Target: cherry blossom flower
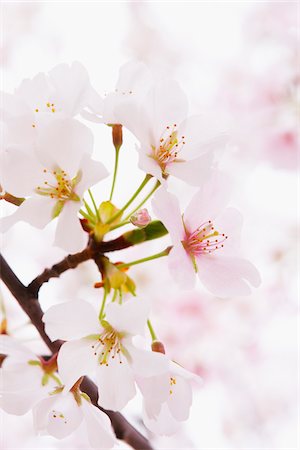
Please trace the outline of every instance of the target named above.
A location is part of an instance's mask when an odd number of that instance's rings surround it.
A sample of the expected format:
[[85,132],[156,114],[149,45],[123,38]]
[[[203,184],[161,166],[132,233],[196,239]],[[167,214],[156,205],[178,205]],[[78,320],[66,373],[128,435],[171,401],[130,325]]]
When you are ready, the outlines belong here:
[[126,127],[136,136],[140,143],[139,152],[139,165],[141,169],[157,178],[161,182],[170,175],[177,177],[192,185],[198,185],[208,175],[213,156],[212,151],[225,144],[225,134],[218,131],[212,121],[200,116],[192,116],[187,119],[188,107],[187,97],[176,81],[170,80],[155,83],[144,97],[142,102],[125,102],[116,107],[115,111],[120,123]]
[[116,442],[108,416],[92,404],[88,396],[77,389],[64,394],[60,388],[53,391],[49,397],[42,400],[34,407],[33,412],[35,429],[39,433],[48,434],[58,439],[63,439],[71,434],[84,422],[86,427],[87,435],[90,443],[93,448],[102,449],[109,449],[113,447]]
[[201,379],[172,361],[168,360],[169,369],[167,373],[153,377],[138,379],[138,384],[143,396],[143,420],[145,424],[153,433],[161,435],[171,435],[177,431],[182,421],[188,420],[189,412],[192,402],[192,390],[191,381],[193,380],[199,383]]
[[25,79],[13,94],[2,93],[3,97],[2,118],[5,124],[4,141],[6,146],[15,145],[21,145],[23,150],[34,143],[41,128],[51,120],[59,118],[70,118],[75,116],[85,108],[90,107],[97,108],[102,102],[101,98],[92,87],[90,83],[88,74],[85,68],[79,62],[75,62],[70,65],[62,64],[58,65],[51,70],[48,75],[40,73],[32,79]]
[[99,122],[109,124],[116,124],[120,122],[115,112],[119,105],[129,102],[135,103],[140,101],[145,95],[150,88],[153,82],[152,74],[145,64],[136,60],[132,60],[123,65],[120,69],[118,79],[115,90],[105,95],[102,102],[94,103],[94,107],[91,107],[92,113],[88,111],[83,111],[82,116],[87,119],[95,122]]
[[169,268],[175,279],[184,289],[194,288],[196,273],[205,287],[216,296],[225,297],[240,295],[247,295],[251,293],[249,284],[257,287],[260,283],[260,277],[256,268],[248,261],[240,257],[238,252],[241,224],[241,215],[235,208],[226,208],[229,196],[228,181],[226,177],[214,174],[210,181],[203,185],[193,198],[185,212],[181,215],[178,199],[166,190],[162,188],[157,192],[152,203],[155,214],[164,223],[170,234],[173,244],[173,248],[169,255]]
[[58,216],[55,240],[54,244],[70,252],[81,250],[85,242],[86,236],[81,227],[77,214],[80,208],[82,197],[86,189],[107,176],[107,172],[102,163],[92,160],[90,156],[93,148],[93,137],[91,131],[85,126],[74,119],[59,119],[50,123],[41,133],[37,142],[37,149],[33,154],[22,152],[18,147],[13,147],[6,150],[3,155],[2,172],[3,183],[7,191],[19,197],[29,197],[18,208],[16,212],[9,216],[2,219],[2,227],[4,231],[20,220],[25,221],[38,228],[44,228],[50,221]]
[[99,405],[107,409],[116,410],[121,410],[136,393],[135,382],[136,376],[148,377],[163,373],[167,370],[166,362],[160,354],[138,348],[133,341],[133,336],[143,334],[148,312],[148,304],[138,299],[130,299],[121,305],[116,303],[111,303],[107,306],[105,319],[100,322],[94,309],[90,304],[82,300],[72,301],[51,307],[45,314],[43,318],[47,334],[53,339],[61,339],[69,341],[63,344],[58,354],[58,365],[61,377],[65,385],[65,389],[69,389],[83,375],[96,371],[96,380],[99,391]]
[[54,366],[45,361],[41,361],[37,356],[28,349],[13,338],[6,335],[0,335],[0,354],[7,355],[2,364],[0,371],[0,377],[1,381],[0,388],[0,392],[1,396],[0,403],[1,408],[9,414],[22,415],[29,411],[39,401],[47,396],[49,391],[53,390],[58,384]]

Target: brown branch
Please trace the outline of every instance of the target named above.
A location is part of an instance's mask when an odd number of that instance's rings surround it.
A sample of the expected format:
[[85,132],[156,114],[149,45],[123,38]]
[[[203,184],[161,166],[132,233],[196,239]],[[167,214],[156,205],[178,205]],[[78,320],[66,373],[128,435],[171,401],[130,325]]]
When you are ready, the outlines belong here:
[[[45,332],[44,325],[42,321],[43,312],[40,306],[37,295],[34,294],[30,288],[25,286],[17,277],[0,253],[0,277],[4,283],[13,295],[23,310],[28,316],[38,331],[41,337],[48,347],[53,352],[57,352],[63,342],[59,341],[52,342]],[[90,397],[93,404],[107,414],[110,418],[117,438],[122,440],[136,450],[154,450],[148,440],[137,431],[120,413],[103,409],[98,404],[98,390],[95,384],[85,376],[80,388]]]

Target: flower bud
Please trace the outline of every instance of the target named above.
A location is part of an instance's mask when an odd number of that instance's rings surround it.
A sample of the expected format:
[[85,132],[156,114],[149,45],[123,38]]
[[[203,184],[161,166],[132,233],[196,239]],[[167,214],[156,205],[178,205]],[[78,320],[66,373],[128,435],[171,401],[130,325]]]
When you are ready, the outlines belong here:
[[165,349],[163,343],[160,341],[156,341],[158,340],[154,341],[153,340],[151,347],[152,347],[152,351],[155,352],[161,353],[165,354]]
[[119,150],[122,145],[123,140],[122,139],[122,125],[120,124],[113,124],[112,127],[112,134],[113,144],[116,150]]
[[151,221],[151,218],[149,214],[147,209],[141,209],[131,216],[130,220],[132,224],[138,227],[139,228],[143,228],[148,225]]

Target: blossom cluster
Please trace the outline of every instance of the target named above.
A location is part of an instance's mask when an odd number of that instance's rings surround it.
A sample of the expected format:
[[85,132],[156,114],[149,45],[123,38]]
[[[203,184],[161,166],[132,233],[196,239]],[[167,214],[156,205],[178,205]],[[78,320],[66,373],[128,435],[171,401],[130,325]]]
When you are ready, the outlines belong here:
[[[84,376],[91,376],[98,388],[98,406],[113,411],[121,411],[139,390],[143,399],[143,419],[145,426],[155,433],[165,435],[174,434],[181,422],[187,420],[192,400],[192,383],[200,380],[167,356],[163,343],[159,341],[149,319],[151,307],[147,299],[136,295],[135,282],[126,273],[129,266],[165,256],[174,281],[182,289],[194,289],[197,278],[210,293],[222,298],[251,294],[251,288],[260,286],[259,272],[241,253],[239,244],[242,221],[240,212],[229,205],[232,185],[229,176],[218,169],[217,151],[226,147],[227,134],[202,115],[189,115],[187,97],[176,80],[154,78],[148,68],[140,62],[132,61],[122,66],[115,91],[103,97],[92,87],[86,70],[78,63],[59,65],[47,74],[39,74],[31,80],[24,80],[14,94],[5,94],[2,110],[4,138],[1,153],[1,174],[2,198],[18,206],[13,213],[1,219],[1,228],[4,233],[20,220],[42,229],[50,222],[56,222],[54,245],[72,253],[87,250],[99,269],[102,279],[94,286],[103,290],[103,299],[96,309],[87,300],[75,299],[50,307],[43,316],[45,330],[50,339],[63,341],[58,353],[49,358],[37,356],[10,336],[2,335],[0,341],[0,353],[6,355],[1,370],[1,407],[8,413],[20,415],[32,409],[36,430],[60,439],[69,435],[84,422],[91,447],[112,448],[116,441],[107,415],[96,407],[80,388]],[[123,207],[116,206],[112,201],[116,183],[120,151],[123,141],[123,126],[136,138],[140,169],[146,174],[143,182]],[[170,246],[157,254],[127,263],[112,261],[101,249],[101,244],[109,243],[110,233],[127,225],[136,227],[120,236],[125,248],[170,233]],[[90,121],[111,128],[115,151],[115,163],[110,194],[98,201],[90,189],[110,175],[102,162],[92,158],[93,134],[89,125]],[[193,187],[196,192],[184,212],[169,185],[169,177],[177,178]],[[132,205],[149,183],[154,183],[149,193],[132,209]],[[143,205],[152,197],[153,220]],[[148,326],[152,341],[144,334]]]

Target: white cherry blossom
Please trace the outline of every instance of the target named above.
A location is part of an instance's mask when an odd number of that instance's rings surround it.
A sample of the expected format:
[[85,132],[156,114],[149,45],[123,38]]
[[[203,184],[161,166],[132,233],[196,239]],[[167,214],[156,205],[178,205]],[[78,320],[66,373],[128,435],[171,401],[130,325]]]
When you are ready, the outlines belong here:
[[240,213],[234,208],[226,208],[229,198],[229,180],[224,176],[215,173],[209,182],[205,183],[192,199],[184,214],[181,214],[178,199],[162,187],[156,194],[152,203],[155,214],[163,222],[170,234],[173,243],[173,247],[168,257],[170,270],[176,281],[185,289],[194,288],[196,273],[205,287],[216,296],[225,297],[240,295],[247,295],[251,293],[250,284],[257,288],[260,283],[260,276],[257,270],[250,262],[239,255],[239,249],[240,233],[242,221]]
[[60,390],[51,393],[49,397],[40,401],[33,409],[34,425],[37,432],[41,434],[48,434],[58,439],[62,439],[73,433],[84,422],[88,439],[92,447],[103,450],[112,448],[116,442],[108,416],[92,404],[87,396],[78,390],[74,392],[72,390],[65,394]]
[[192,185],[199,185],[208,176],[213,157],[212,150],[216,150],[225,143],[225,134],[220,132],[207,118],[200,116],[194,116],[188,117],[188,102],[185,94],[176,81],[172,80],[163,80],[154,84],[140,102],[124,102],[115,107],[115,112],[119,122],[126,127],[135,135],[139,142],[139,165],[141,169],[163,182],[170,174]]
[[192,402],[192,389],[191,382],[193,381],[200,383],[201,379],[172,361],[168,360],[169,370],[164,374],[151,377],[138,379],[138,385],[143,396],[143,420],[145,424],[153,433],[161,435],[171,435],[177,431],[182,421],[188,420],[189,412]]
[[58,385],[55,373],[47,363],[43,366],[42,362],[37,356],[24,346],[13,338],[6,335],[0,335],[0,354],[7,355],[2,364],[0,371],[0,407],[9,414],[22,415],[29,411],[39,401],[47,396],[49,391],[53,390]]
[[85,191],[108,174],[102,163],[92,160],[91,155],[93,147],[93,137],[91,131],[84,125],[74,119],[57,119],[46,126],[38,137],[36,151],[32,153],[24,153],[17,147],[8,148],[3,154],[2,169],[1,177],[6,190],[17,197],[28,197],[14,213],[2,219],[2,230],[5,231],[18,221],[25,221],[38,228],[43,228],[53,219],[58,217],[54,244],[68,251],[73,252],[82,249],[86,241],[86,236],[81,227],[77,214],[81,206],[82,197]]
[[104,95],[102,103],[98,102],[98,104],[94,103],[94,107],[91,107],[92,113],[88,111],[83,111],[82,116],[89,120],[109,124],[115,124],[119,123],[118,117],[115,113],[115,110],[121,105],[128,102],[136,103],[141,101],[150,88],[153,82],[152,74],[145,64],[137,60],[133,60],[126,63],[120,68],[118,80],[114,91]]
[[81,376],[96,372],[96,381],[99,391],[99,405],[107,409],[116,410],[122,409],[136,393],[135,380],[136,376],[148,377],[163,373],[167,370],[166,362],[161,354],[156,353],[139,348],[133,343],[133,336],[143,334],[148,313],[148,305],[140,299],[130,299],[123,304],[111,303],[107,306],[105,320],[99,322],[97,313],[90,304],[82,300],[68,302],[51,307],[45,314],[43,318],[47,334],[53,339],[62,339],[70,341],[62,345],[58,357],[58,365],[61,377],[65,385],[65,389],[69,389]]
[[78,62],[75,62],[70,65],[66,64],[60,64],[53,68],[48,74],[40,73],[32,79],[25,79],[15,91],[14,94],[2,93],[3,99],[1,115],[5,125],[4,136],[4,140],[5,146],[20,145],[23,150],[33,145],[41,128],[51,120],[59,118],[70,118],[75,116],[86,108],[98,108],[102,103],[102,99],[93,88],[90,83],[88,74],[85,68]]

